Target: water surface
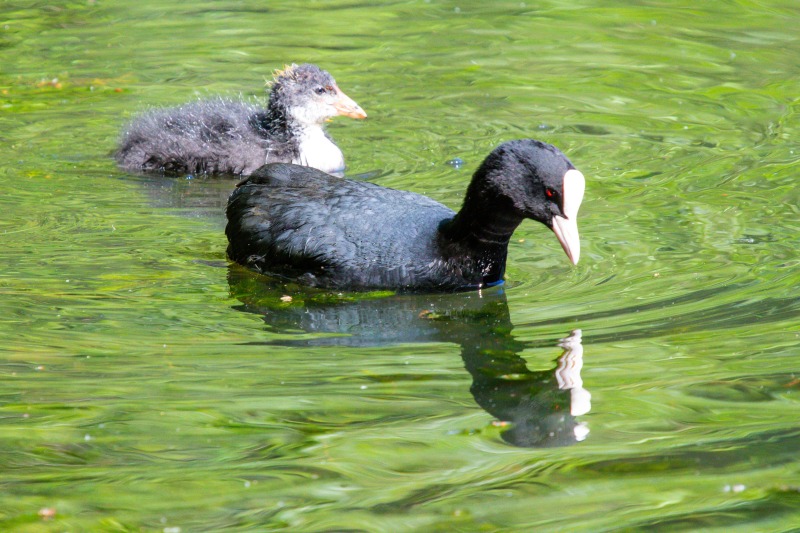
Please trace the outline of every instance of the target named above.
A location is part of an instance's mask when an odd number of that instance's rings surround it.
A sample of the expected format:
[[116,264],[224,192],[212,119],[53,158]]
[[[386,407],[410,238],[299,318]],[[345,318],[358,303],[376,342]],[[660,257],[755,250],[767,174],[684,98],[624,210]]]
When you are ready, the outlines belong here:
[[[800,430],[797,425],[800,347],[798,143],[800,15],[794,2],[449,2],[142,2],[6,2],[0,9],[0,246],[0,529],[19,531],[361,530],[366,531],[583,531],[624,530],[792,531],[800,527]],[[473,169],[500,141],[531,136],[558,145],[588,178],[581,214],[582,258],[573,268],[548,229],[527,221],[518,229],[509,251],[508,284],[501,290],[450,295],[330,294],[262,278],[226,262],[223,210],[232,180],[135,176],[118,171],[110,157],[120,130],[135,112],[215,94],[260,96],[272,70],[292,61],[320,63],[369,114],[368,121],[335,120],[328,128],[346,155],[350,176],[424,193],[456,209]]]

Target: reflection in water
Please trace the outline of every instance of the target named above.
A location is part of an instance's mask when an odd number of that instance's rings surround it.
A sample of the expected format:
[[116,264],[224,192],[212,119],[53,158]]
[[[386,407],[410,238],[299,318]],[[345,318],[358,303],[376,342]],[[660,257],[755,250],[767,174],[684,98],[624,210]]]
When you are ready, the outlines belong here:
[[228,198],[239,178],[225,176],[197,177],[188,176],[176,177],[153,174],[125,178],[137,180],[149,198],[151,205],[157,207],[177,209],[182,211],[185,216],[192,218],[200,218],[213,221],[224,227],[225,215],[225,209]]
[[[150,204],[156,207],[176,209],[181,211],[185,217],[209,220],[222,227],[225,225],[225,212],[228,198],[241,177],[227,176],[173,176],[154,174],[133,175],[126,175],[125,179],[137,181],[150,200]],[[349,179],[364,179],[374,180],[381,177],[381,173],[377,170],[348,176]]]
[[583,350],[580,330],[574,330],[571,335],[560,342],[565,352],[558,359],[556,368],[543,371],[528,371],[523,359],[514,353],[507,352],[501,347],[487,351],[482,345],[468,350],[462,343],[462,355],[467,369],[473,377],[471,392],[477,403],[485,410],[500,420],[511,424],[511,428],[502,433],[502,438],[513,445],[525,447],[542,447],[563,446],[585,439],[588,433],[586,425],[574,419],[590,410],[590,393],[583,388],[580,374]]
[[[230,265],[228,277],[231,295],[243,303],[236,309],[261,315],[268,328],[277,333],[304,332],[337,334],[306,339],[291,338],[268,341],[270,345],[297,346],[382,346],[400,343],[451,342],[460,345],[465,368],[473,378],[471,393],[481,407],[509,428],[502,432],[503,439],[514,445],[524,447],[547,447],[568,445],[584,439],[588,433],[587,427],[575,418],[590,411],[590,394],[582,385],[581,373],[583,349],[580,330],[576,330],[560,342],[563,352],[552,368],[542,371],[530,371],[519,353],[536,345],[516,340],[511,334],[513,328],[504,291],[498,288],[482,292],[429,295],[362,296],[356,300],[347,300],[337,295],[286,284],[255,274],[236,265]],[[285,301],[287,292],[294,295],[291,302]]]

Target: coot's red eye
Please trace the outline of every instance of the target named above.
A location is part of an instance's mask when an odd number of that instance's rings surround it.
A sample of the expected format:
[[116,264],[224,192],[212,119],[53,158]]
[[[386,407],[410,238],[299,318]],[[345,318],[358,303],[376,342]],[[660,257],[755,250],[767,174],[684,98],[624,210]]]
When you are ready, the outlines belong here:
[[546,188],[545,193],[548,198],[552,198],[554,195],[555,194],[553,190],[549,188]]

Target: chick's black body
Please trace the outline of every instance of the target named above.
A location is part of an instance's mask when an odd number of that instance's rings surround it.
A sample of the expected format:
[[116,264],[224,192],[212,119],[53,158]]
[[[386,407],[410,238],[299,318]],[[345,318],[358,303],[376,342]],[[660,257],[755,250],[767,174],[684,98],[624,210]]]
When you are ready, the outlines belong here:
[[324,122],[334,116],[343,115],[359,118],[366,116],[358,105],[341,92],[330,74],[314,65],[305,64],[292,66],[277,74],[266,109],[252,100],[217,98],[197,101],[174,108],[153,110],[136,118],[123,134],[116,156],[119,165],[128,171],[161,172],[171,174],[221,174],[248,175],[266,163],[283,162],[312,166],[326,172],[338,172],[344,169],[344,160],[341,152],[324,130]]
[[[337,179],[309,168],[280,164],[266,165],[240,184],[231,196],[227,210],[228,255],[233,260],[263,273],[294,278],[310,285],[342,289],[459,290],[490,285],[501,282],[505,268],[508,242],[514,230],[525,217],[540,217],[547,224],[548,217],[561,212],[557,204],[523,197],[532,193],[538,196],[548,182],[561,188],[561,178],[573,166],[556,148],[534,141],[526,140],[507,143],[495,150],[475,173],[463,206],[458,214],[441,204],[419,194],[391,189],[369,183]],[[531,157],[546,171],[541,176]]]
[[247,175],[267,162],[292,161],[298,157],[298,147],[289,142],[289,133],[270,126],[263,108],[247,101],[216,98],[191,103],[175,108],[153,111],[138,118],[125,134],[116,156],[120,166],[130,171],[161,172],[169,174],[224,174]]

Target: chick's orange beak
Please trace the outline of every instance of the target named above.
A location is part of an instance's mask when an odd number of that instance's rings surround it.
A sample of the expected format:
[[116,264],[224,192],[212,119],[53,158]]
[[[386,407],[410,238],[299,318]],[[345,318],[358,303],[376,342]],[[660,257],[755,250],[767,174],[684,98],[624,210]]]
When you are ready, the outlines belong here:
[[353,100],[344,93],[337,87],[335,89],[338,97],[334,104],[334,106],[339,115],[357,119],[363,119],[367,117],[367,115],[361,107]]

